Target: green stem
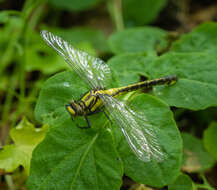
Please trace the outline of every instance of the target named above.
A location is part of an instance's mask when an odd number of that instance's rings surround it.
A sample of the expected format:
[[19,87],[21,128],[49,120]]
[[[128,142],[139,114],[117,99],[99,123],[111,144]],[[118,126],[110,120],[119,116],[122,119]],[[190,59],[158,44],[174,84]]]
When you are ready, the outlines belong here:
[[216,189],[210,186],[208,186],[204,184],[195,184],[196,189],[205,189],[210,190],[214,190]]
[[203,184],[194,184],[197,189],[201,188],[209,190],[214,190],[216,189],[212,187],[207,180],[204,174],[202,173],[200,173],[200,177],[202,178],[203,182]]
[[108,6],[110,14],[114,21],[115,25],[117,31],[120,31],[124,29],[124,26],[122,14],[122,0],[112,0],[108,1]]
[[8,117],[12,103],[12,101],[13,99],[16,86],[16,82],[18,77],[17,76],[17,68],[15,68],[14,73],[12,76],[10,83],[10,88],[9,86],[5,102],[3,109],[2,116],[2,122],[1,120],[2,125],[5,123]]
[[12,178],[10,175],[6,175],[5,178],[6,182],[8,186],[8,189],[11,190],[15,190],[15,189]]
[[[13,58],[14,48],[18,40],[19,38],[20,40],[21,34],[24,36],[23,41],[23,55],[22,62],[19,66],[19,72],[17,72],[17,68],[13,76],[15,75],[17,77],[12,77],[12,79],[10,83],[11,84],[9,89],[7,95],[4,107],[3,109],[2,122],[3,123],[7,120],[11,107],[14,94],[15,94],[15,87],[16,87],[15,83],[18,78],[16,73],[19,73],[20,85],[20,91],[18,108],[15,113],[20,113],[22,112],[23,102],[25,99],[25,77],[26,57],[26,51],[28,42],[27,35],[28,30],[29,22],[28,18],[31,13],[29,10],[33,11],[35,7],[39,4],[41,0],[34,1],[34,5],[36,6],[31,6],[31,2],[33,2],[32,0],[27,0],[24,6],[22,11],[22,15],[24,22],[22,27],[18,32],[14,32],[12,36],[8,46],[2,58],[2,60],[0,66],[0,75],[4,70],[5,68],[11,60]],[[31,26],[29,27],[34,28],[39,17],[40,14],[37,10],[36,14],[33,14],[31,18],[35,20],[32,23],[30,18],[30,20]],[[42,10],[41,8],[40,11]]]
[[20,31],[19,29],[18,31],[13,33],[11,37],[7,47],[6,48],[5,53],[4,51],[3,55],[1,59],[0,70],[0,75],[1,75],[6,67],[13,57],[14,50],[15,44],[16,46],[17,41],[19,38],[21,32]]

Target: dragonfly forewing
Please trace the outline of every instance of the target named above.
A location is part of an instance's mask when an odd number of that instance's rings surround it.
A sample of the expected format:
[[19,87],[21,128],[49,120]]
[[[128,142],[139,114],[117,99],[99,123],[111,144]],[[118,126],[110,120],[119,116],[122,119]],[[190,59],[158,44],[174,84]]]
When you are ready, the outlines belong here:
[[134,111],[130,108],[123,102],[112,97],[107,95],[102,95],[100,97],[104,103],[107,111],[108,111],[111,117],[120,128],[121,128],[122,132],[126,138],[127,141],[131,148],[140,160],[147,162],[153,160],[160,162],[164,160],[164,155],[162,151],[161,147],[159,144],[154,130],[154,126],[147,121],[145,114],[136,112]]
[[70,66],[92,89],[101,89],[105,88],[107,83],[110,81],[111,75],[110,69],[106,63],[100,59],[92,56],[83,51],[77,50],[61,38],[57,36],[56,36],[49,32],[44,30],[45,31],[41,31],[41,35],[42,37],[50,47],[51,47],[58,52],[57,53],[63,57]]

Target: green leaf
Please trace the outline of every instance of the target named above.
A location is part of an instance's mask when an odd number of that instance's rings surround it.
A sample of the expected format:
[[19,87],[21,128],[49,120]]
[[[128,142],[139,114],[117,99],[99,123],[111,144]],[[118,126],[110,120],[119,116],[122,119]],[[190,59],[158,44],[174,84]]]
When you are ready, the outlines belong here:
[[72,11],[81,11],[89,9],[95,6],[101,2],[103,0],[81,0],[83,1],[77,0],[61,0],[63,1],[55,0],[50,0],[49,2],[54,6],[58,8],[67,10]]
[[3,24],[8,22],[8,21],[10,17],[10,12],[6,11],[1,11],[0,14],[0,23],[4,23]]
[[52,189],[61,190],[76,189],[83,190],[90,189],[116,190],[120,189],[123,174],[122,163],[118,158],[118,155],[113,144],[112,136],[108,130],[101,129],[103,130],[96,132],[91,129],[83,129],[77,128],[72,120],[68,119],[57,126],[53,126],[47,135],[45,140],[37,147],[33,154],[33,158],[31,164],[31,172],[27,184],[28,190],[41,189]]
[[69,118],[69,114],[67,112],[65,108],[65,105],[69,103],[72,99],[75,100],[79,100],[81,96],[85,93],[90,89],[80,78],[77,74],[71,71],[66,71],[68,72],[63,72],[55,75],[49,79],[45,82],[39,96],[35,110],[35,118],[39,121],[43,123],[53,124],[55,123],[59,123],[63,121],[67,118]]
[[145,72],[145,68],[149,63],[154,61],[156,58],[156,56],[145,56],[144,54],[140,54],[136,53],[138,54],[125,54],[112,57],[108,62],[109,65],[112,71],[113,76],[116,81],[117,85],[124,86],[134,83],[139,82],[141,74],[143,76],[148,76],[147,72],[146,74]]
[[4,149],[0,151],[0,169],[4,169],[7,172],[11,172],[15,170],[18,166],[22,165],[25,169],[28,175],[30,166],[30,161],[32,156],[32,152],[37,145],[44,139],[48,126],[42,126],[42,128],[35,128],[31,123],[26,120],[28,119],[23,118],[23,119],[16,127],[16,128],[11,129],[10,134],[11,137],[14,142],[15,143],[11,145],[7,145],[2,148]]
[[173,44],[172,51],[181,52],[206,52],[211,54],[214,56],[216,56],[217,46],[217,34],[216,36],[217,30],[217,23],[213,22],[208,22],[200,25],[191,32],[182,36],[182,37]]
[[[44,73],[45,74],[49,74],[54,73],[61,70],[62,69],[67,68],[67,64],[65,62],[64,64],[64,59],[62,58],[52,49],[43,41],[39,34],[29,30],[28,35],[29,40],[28,43],[28,48],[26,48],[26,70],[29,71],[33,71],[38,70]],[[23,59],[19,60],[22,64]]]
[[157,17],[159,13],[164,7],[167,3],[167,0],[148,0],[144,1],[136,0],[124,0],[123,3],[123,14],[127,25],[142,25],[147,24],[151,22]]
[[191,173],[192,172],[200,172],[206,170],[210,168],[214,165],[215,161],[213,157],[205,150],[202,144],[201,140],[191,135],[186,133],[182,133],[183,142],[184,148],[184,153],[183,164],[182,169],[187,172]]
[[180,174],[173,184],[168,185],[168,190],[191,190],[193,189],[192,185],[192,181],[190,177],[188,175],[184,174]]
[[211,123],[209,127],[204,131],[203,138],[203,142],[204,146],[209,153],[217,160],[217,145],[216,147],[217,143],[217,123],[213,122],[214,123]]
[[[138,159],[132,151],[126,141],[123,137],[116,140],[118,151],[124,163],[125,174],[134,180],[134,181],[156,187],[160,187],[164,186],[173,181],[179,174],[180,169],[181,165],[182,151],[182,141],[171,111],[169,107],[165,103],[154,97],[146,94],[142,94],[133,98],[129,105],[132,109],[139,112],[143,112],[146,117],[147,121],[149,121],[154,128],[153,129],[156,134],[158,142],[161,146],[165,159],[161,162],[157,162],[153,160],[149,162],[144,162]],[[116,134],[121,133],[119,128],[117,126],[114,130],[119,130],[113,133]]]
[[217,77],[216,79],[217,71],[217,62],[216,58],[205,53],[170,53],[162,56],[158,58],[155,62],[151,63],[149,67],[148,66],[143,69],[154,78],[170,75],[178,75],[178,81],[175,85],[171,86],[157,86],[154,90],[154,94],[172,106],[180,107],[194,110],[198,110],[207,108],[213,106],[217,106]]
[[[126,174],[136,181],[155,186],[162,186],[172,181],[178,175],[181,164],[182,148],[182,143],[175,122],[174,122],[172,113],[166,104],[153,97],[146,95],[141,95],[133,98],[130,105],[133,109],[146,114],[148,120],[156,127],[156,131],[159,141],[162,146],[166,157],[164,162],[160,163],[153,162],[145,163],[137,159],[135,155],[131,150],[125,139],[120,131],[119,127],[112,127],[115,131],[111,134],[115,137],[106,143],[110,143],[102,146],[108,147],[115,142],[119,152],[125,164]],[[63,72],[52,77],[45,83],[42,90],[35,110],[36,118],[42,122],[60,126],[62,137],[57,137],[58,141],[66,141],[69,132],[69,137],[75,141],[82,139],[86,139],[86,135],[88,134],[88,130],[84,130],[80,133],[73,136],[71,134],[68,130],[76,128],[75,122],[81,126],[87,125],[79,120],[80,118],[74,119],[70,122],[70,117],[65,108],[65,104],[69,103],[71,99],[77,100],[81,97],[83,93],[88,91],[88,87],[83,82],[74,72]],[[94,114],[89,118],[94,131],[97,131],[108,122],[104,115]],[[42,149],[40,155],[46,154],[50,154],[48,150],[52,150],[52,148],[44,148],[44,153]],[[63,144],[61,147],[63,151],[68,148]],[[164,175],[169,170],[171,175]],[[34,158],[38,160],[39,152]],[[32,172],[36,172],[35,170],[37,167],[32,168]],[[52,134],[52,138],[56,138],[54,134]],[[50,164],[51,168],[54,164]],[[32,179],[33,182],[37,179]],[[141,172],[134,172],[139,171]]]
[[147,52],[151,52],[152,54],[156,54],[154,49],[161,47],[161,48],[166,47],[167,42],[166,41],[166,32],[158,28],[150,27],[137,27],[139,28],[128,29],[115,33],[111,35],[108,42],[113,53],[117,54],[126,53]]

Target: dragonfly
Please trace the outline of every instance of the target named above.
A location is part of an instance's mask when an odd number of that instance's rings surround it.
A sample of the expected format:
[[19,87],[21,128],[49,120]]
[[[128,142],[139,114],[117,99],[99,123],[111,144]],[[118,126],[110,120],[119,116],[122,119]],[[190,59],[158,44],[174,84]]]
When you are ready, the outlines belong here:
[[48,45],[56,51],[59,55],[63,57],[68,64],[80,77],[83,80],[89,85],[90,89],[85,95],[78,100],[72,100],[69,104],[65,105],[66,109],[73,118],[79,116],[84,116],[87,122],[87,126],[91,127],[88,117],[93,114],[100,112],[103,112],[109,120],[112,119],[121,130],[127,141],[137,158],[145,162],[153,160],[160,162],[164,160],[165,156],[160,145],[154,128],[158,126],[153,126],[150,121],[147,120],[145,113],[133,110],[127,105],[125,101],[118,99],[118,97],[132,91],[136,91],[142,89],[148,89],[156,85],[170,85],[175,83],[178,79],[176,75],[167,76],[151,80],[147,80],[126,86],[115,88],[106,89],[106,85],[111,78],[111,71],[108,65],[100,59],[92,56],[85,52],[76,49],[61,38],[45,30],[41,31],[42,37]]

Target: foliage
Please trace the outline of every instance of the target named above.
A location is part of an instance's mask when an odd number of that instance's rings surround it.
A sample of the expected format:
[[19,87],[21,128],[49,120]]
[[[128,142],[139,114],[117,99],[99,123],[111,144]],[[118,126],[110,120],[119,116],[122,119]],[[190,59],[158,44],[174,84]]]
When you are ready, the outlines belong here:
[[182,133],[183,145],[184,146],[183,150],[184,154],[183,155],[183,164],[182,169],[187,172],[191,173],[194,172],[205,171],[205,170],[210,168],[214,165],[215,161],[215,160],[204,148],[202,144],[201,140],[198,139],[189,134],[185,133]]
[[14,144],[4,146],[3,150],[0,151],[0,168],[2,169],[6,172],[11,172],[15,170],[21,165],[23,166],[27,173],[28,175],[29,173],[30,165],[30,161],[32,156],[32,152],[37,145],[44,139],[48,126],[45,125],[40,128],[36,128],[25,118],[23,118],[23,119],[15,128],[11,129],[10,134],[11,137],[14,143]]
[[173,184],[169,185],[168,186],[168,190],[175,190],[179,189],[186,190],[191,190],[193,189],[192,185],[192,181],[190,177],[189,176],[184,174],[180,174]]
[[[217,92],[217,63],[216,56],[217,22],[211,22],[203,23],[190,32],[183,34],[176,39],[171,37],[172,33],[157,27],[155,21],[159,16],[161,10],[170,2],[165,0],[144,1],[134,0],[111,0],[107,1],[99,0],[72,1],[66,0],[58,1],[26,0],[21,11],[5,10],[0,12],[0,75],[0,101],[4,103],[0,108],[1,115],[0,130],[2,134],[10,131],[8,135],[0,135],[0,145],[4,144],[0,150],[0,174],[4,177],[0,178],[0,187],[11,189],[15,189],[11,184],[16,184],[21,190],[21,181],[25,180],[21,174],[22,170],[28,178],[26,187],[31,190],[38,189],[104,189],[102,190],[123,188],[123,176],[125,175],[135,182],[158,188],[168,186],[169,190],[206,188],[212,189],[205,175],[208,170],[213,170],[217,159],[216,142],[217,127],[216,120]],[[71,118],[65,107],[72,99],[77,100],[91,88],[73,71],[62,71],[69,68],[62,58],[42,41],[39,32],[42,28],[52,32],[66,40],[76,48],[106,60],[112,72],[112,83],[108,88],[128,85],[142,80],[151,79],[172,75],[178,76],[178,81],[174,84],[169,86],[165,85],[154,87],[143,92],[130,93],[122,98],[132,110],[144,113],[147,119],[153,126],[159,143],[165,156],[164,161],[160,162],[153,160],[146,162],[139,160],[131,150],[120,129],[115,122],[109,122],[105,115],[101,113],[94,114],[89,117],[92,129],[81,129],[76,126],[86,126],[86,121],[83,117]],[[196,174],[197,180],[202,179],[203,184],[197,184],[191,174]],[[91,19],[94,14],[98,20],[96,25]],[[100,18],[107,22],[101,26]],[[143,25],[154,22],[154,26]],[[116,32],[113,26],[111,19],[116,27]],[[31,123],[26,118],[31,119]]]
[[204,135],[203,140],[204,145],[209,153],[216,159],[217,159],[217,155],[216,146],[215,147],[217,139],[216,137],[217,133],[216,131],[217,129],[217,124],[213,122],[214,123],[211,123],[209,127],[204,131]]

